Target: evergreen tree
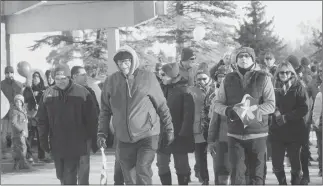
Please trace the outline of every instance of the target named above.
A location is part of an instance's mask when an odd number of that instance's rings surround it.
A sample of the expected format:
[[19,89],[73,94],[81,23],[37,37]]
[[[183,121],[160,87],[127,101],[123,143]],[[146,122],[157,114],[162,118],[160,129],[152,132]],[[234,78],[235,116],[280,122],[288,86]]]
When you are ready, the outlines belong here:
[[316,47],[316,52],[315,52],[310,56],[316,61],[318,61],[318,63],[323,63],[323,49],[322,40],[323,38],[322,31],[317,30],[313,30],[313,40],[312,44]]
[[272,26],[274,21],[273,17],[270,21],[265,21],[265,10],[266,6],[259,1],[251,1],[249,6],[245,7],[246,11],[247,11],[246,15],[248,19],[244,19],[243,24],[241,24],[239,29],[236,27],[236,32],[238,37],[234,39],[241,45],[250,47],[255,50],[256,56],[261,58],[264,53],[269,50],[273,51],[277,59],[281,56],[280,52],[284,47],[283,42],[278,36],[274,35]]

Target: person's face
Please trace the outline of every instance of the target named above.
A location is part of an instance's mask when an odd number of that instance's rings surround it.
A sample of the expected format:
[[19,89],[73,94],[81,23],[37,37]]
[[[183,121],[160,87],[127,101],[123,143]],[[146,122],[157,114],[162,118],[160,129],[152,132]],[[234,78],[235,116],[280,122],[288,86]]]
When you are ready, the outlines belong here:
[[230,55],[226,55],[223,60],[224,60],[224,64],[226,65],[230,65],[231,64],[231,60]]
[[192,56],[191,58],[185,61],[182,61],[182,63],[185,68],[189,68],[193,67],[196,61],[196,56]]
[[23,104],[21,100],[15,100],[15,106],[19,108],[23,108],[22,107]]
[[81,68],[83,69],[79,69],[78,73],[74,75],[73,79],[75,80],[75,83],[85,86],[87,85],[87,81],[88,79],[87,74],[85,70],[86,69]]
[[13,80],[14,78],[14,73],[10,72],[9,73],[5,73],[5,78]]
[[120,70],[123,74],[127,75],[129,74],[132,62],[131,59],[125,59],[123,60],[118,60],[117,63]]
[[218,84],[222,84],[223,80],[224,80],[225,76],[224,74],[218,74],[217,77],[217,82]]
[[248,68],[254,64],[252,57],[251,58],[250,54],[246,53],[240,53],[238,56],[237,61],[237,65],[241,68],[247,69]]
[[265,64],[269,67],[272,67],[273,66],[275,62],[275,58],[274,57],[270,55],[266,55],[264,59]]
[[208,85],[206,84],[210,81],[210,77],[208,75],[204,74],[198,74],[196,78],[197,82],[199,85],[203,86]]
[[38,85],[40,83],[40,79],[39,74],[35,73],[32,78],[32,81],[33,85]]
[[286,66],[282,66],[282,67],[279,72],[279,77],[282,82],[284,82],[288,81],[291,77],[292,73]]
[[320,79],[323,80],[323,68],[320,68],[318,71]]
[[167,77],[167,73],[166,75],[161,69],[160,73],[160,77],[162,81],[163,84],[165,85],[169,84],[172,78],[168,76]]
[[47,78],[48,83],[51,84],[52,84],[54,80],[51,75],[50,73]]
[[65,76],[60,75],[56,75],[54,79],[57,87],[63,90],[68,86],[69,82],[69,78]]

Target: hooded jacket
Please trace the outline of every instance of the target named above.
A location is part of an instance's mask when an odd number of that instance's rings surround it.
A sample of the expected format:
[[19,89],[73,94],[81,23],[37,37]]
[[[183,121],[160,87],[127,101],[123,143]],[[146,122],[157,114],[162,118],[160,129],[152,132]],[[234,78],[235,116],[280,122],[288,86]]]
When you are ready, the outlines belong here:
[[160,131],[160,121],[162,125],[163,130],[173,132],[172,118],[160,85],[154,73],[144,70],[138,68],[140,63],[136,53],[130,46],[121,47],[117,52],[126,51],[132,55],[133,59],[128,76],[119,71],[106,78],[103,87],[101,97],[101,110],[99,118],[99,124],[98,135],[108,135],[110,120],[112,116],[112,122],[117,140],[128,143],[134,143],[141,139],[155,135],[159,135]]
[[12,137],[20,137],[23,130],[27,135],[27,136],[24,137],[28,137],[28,121],[27,114],[23,103],[23,108],[21,109],[15,106],[13,106],[9,113],[9,120],[11,124],[12,130]]
[[[42,148],[47,151],[51,150],[55,156],[63,158],[72,158],[84,155],[88,152],[87,140],[91,139],[95,139],[97,130],[97,113],[96,106],[93,100],[92,96],[86,88],[80,85],[74,83],[70,80],[69,84],[65,90],[61,90],[55,85],[46,89],[40,102],[38,112],[36,116],[38,119],[37,127],[38,127],[40,142]],[[50,146],[48,143],[48,136],[50,139]]]

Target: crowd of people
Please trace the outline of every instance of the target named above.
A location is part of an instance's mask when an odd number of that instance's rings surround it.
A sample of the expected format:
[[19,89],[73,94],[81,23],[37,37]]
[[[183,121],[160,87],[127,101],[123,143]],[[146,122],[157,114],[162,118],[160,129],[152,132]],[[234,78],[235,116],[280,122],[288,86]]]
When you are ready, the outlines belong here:
[[1,89],[11,105],[10,111],[2,120],[2,141],[7,147],[11,146],[15,170],[32,168],[33,156],[31,149],[33,139],[37,137],[38,161],[55,162],[56,175],[62,184],[89,184],[90,160],[91,151],[97,152],[100,147],[105,148],[113,140],[115,150],[114,185],[133,184],[148,185],[152,184],[152,164],[156,155],[158,174],[163,185],[172,185],[172,173],[170,167],[171,155],[173,156],[178,185],[187,185],[191,180],[191,171],[188,154],[194,152],[196,162],[193,169],[202,185],[208,185],[210,181],[208,167],[208,151],[212,157],[216,185],[265,184],[267,172],[266,161],[271,158],[274,172],[280,185],[287,185],[284,162],[287,158],[291,167],[291,184],[310,184],[309,166],[311,158],[310,149],[310,130],[316,131],[319,160],[319,175],[322,176],[322,98],[323,63],[315,65],[305,56],[300,60],[292,54],[282,61],[276,61],[273,53],[267,52],[259,63],[253,48],[242,47],[224,55],[222,60],[212,67],[207,63],[197,61],[195,53],[190,47],[182,50],[180,63],[158,63],[154,73],[140,68],[140,60],[134,50],[127,45],[117,51],[113,59],[120,70],[106,78],[102,86],[101,100],[97,100],[94,92],[87,84],[87,74],[83,66],[75,66],[70,70],[67,65],[59,65],[45,73],[46,79],[42,78],[40,72],[33,72],[32,83],[29,87],[13,79],[14,69],[8,65],[5,69],[6,79],[1,82]]

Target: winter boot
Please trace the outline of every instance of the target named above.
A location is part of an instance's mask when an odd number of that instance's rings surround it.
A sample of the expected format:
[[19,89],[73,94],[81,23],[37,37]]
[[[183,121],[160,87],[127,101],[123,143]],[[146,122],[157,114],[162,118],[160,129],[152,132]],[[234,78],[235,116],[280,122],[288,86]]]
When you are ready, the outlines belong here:
[[202,183],[202,185],[209,185],[209,180],[204,180]]
[[20,170],[19,161],[20,160],[14,160],[13,170],[15,171],[19,171]]
[[301,178],[300,173],[298,172],[291,172],[291,184],[294,185],[300,185],[301,183],[300,184]]
[[230,179],[229,175],[220,175],[222,176],[218,176],[218,185],[229,185]]
[[162,185],[172,185],[172,180],[171,173],[169,172],[161,175],[159,175]]
[[279,172],[275,172],[275,174],[279,183],[279,185],[287,185],[287,183],[286,178],[285,171],[281,171]]
[[181,185],[188,185],[189,181],[189,175],[177,174],[178,180],[178,184]]

